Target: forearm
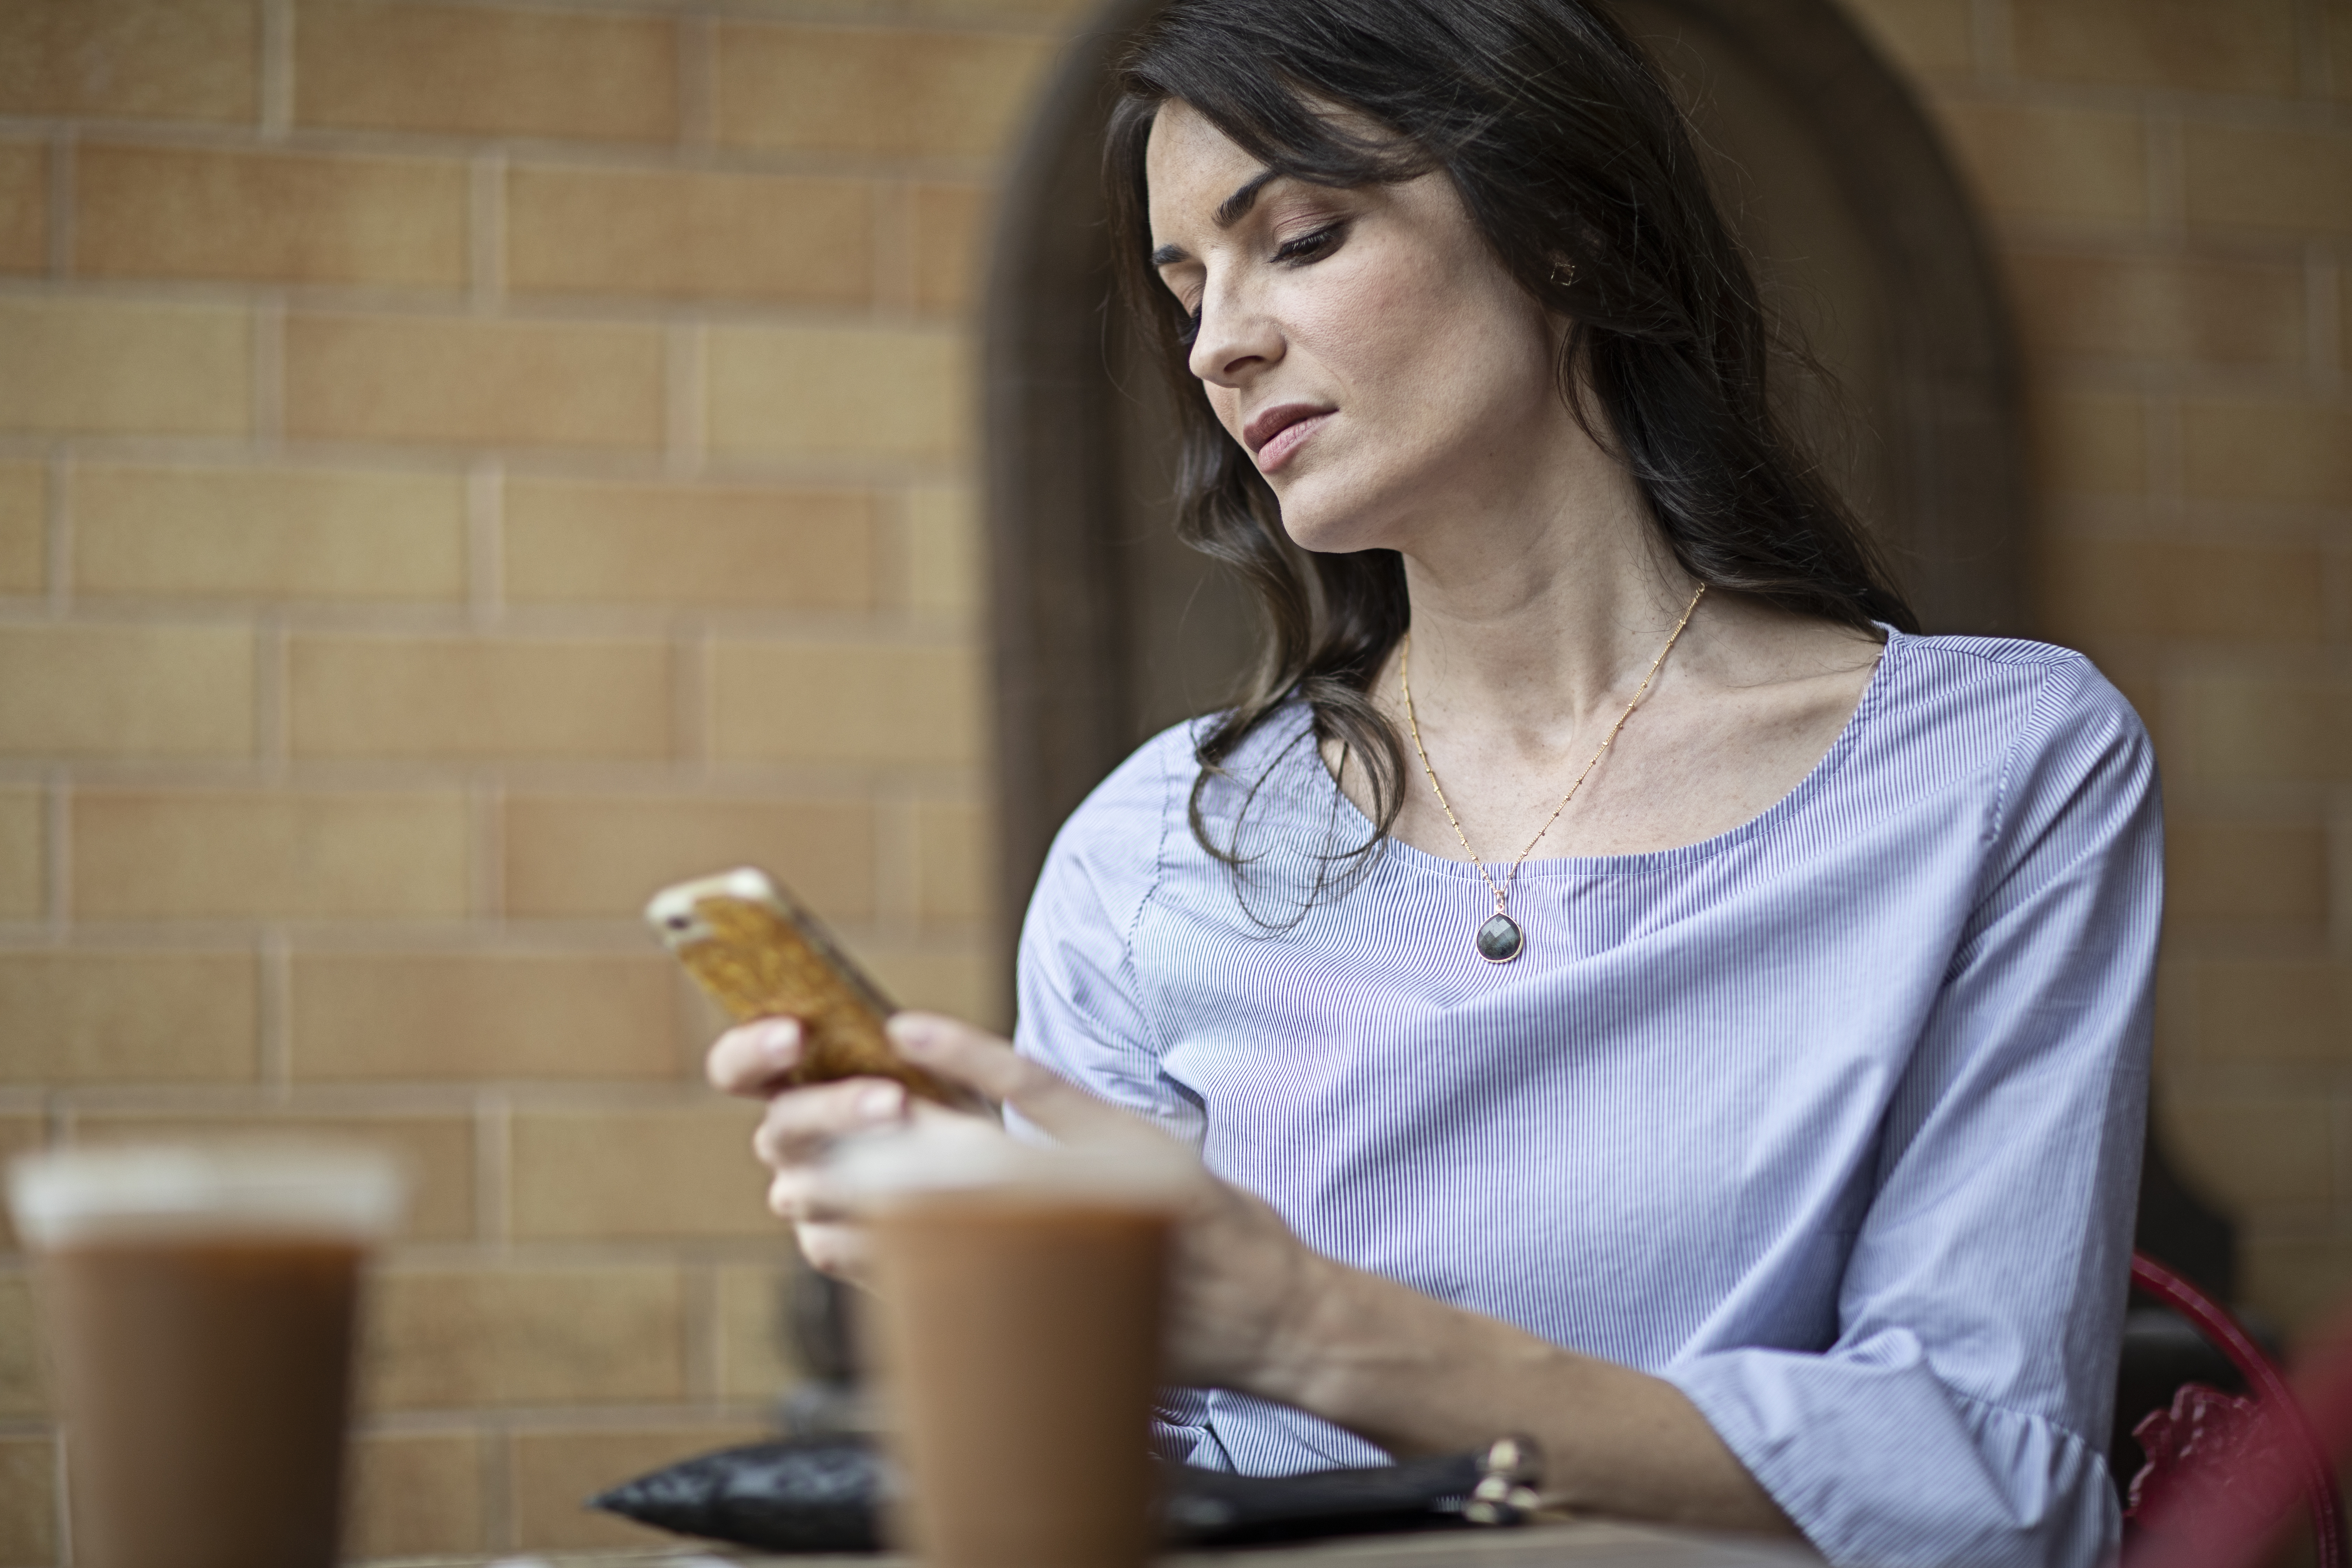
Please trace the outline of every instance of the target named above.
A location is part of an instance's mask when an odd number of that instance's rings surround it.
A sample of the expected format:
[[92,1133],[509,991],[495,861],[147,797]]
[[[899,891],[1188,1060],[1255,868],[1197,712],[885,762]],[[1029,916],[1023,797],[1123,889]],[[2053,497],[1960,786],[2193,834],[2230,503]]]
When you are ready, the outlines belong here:
[[1570,1510],[1717,1528],[1793,1533],[1793,1527],[1689,1401],[1672,1384],[1633,1369],[1560,1348],[1497,1319],[1443,1302],[1384,1278],[1315,1257],[1279,1329],[1270,1337],[1244,1390],[1299,1406],[1401,1455],[1465,1449],[1512,1432],[1534,1436],[1545,1449],[1547,1499]]

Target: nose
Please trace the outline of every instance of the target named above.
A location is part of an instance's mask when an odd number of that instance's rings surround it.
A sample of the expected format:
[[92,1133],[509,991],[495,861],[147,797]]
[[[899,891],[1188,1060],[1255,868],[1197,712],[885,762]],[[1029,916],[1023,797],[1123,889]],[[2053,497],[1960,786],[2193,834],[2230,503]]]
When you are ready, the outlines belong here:
[[1283,352],[1283,337],[1270,316],[1234,288],[1218,288],[1213,281],[1202,298],[1200,321],[1188,359],[1188,368],[1202,382],[1223,387],[1238,387],[1250,376],[1279,362]]

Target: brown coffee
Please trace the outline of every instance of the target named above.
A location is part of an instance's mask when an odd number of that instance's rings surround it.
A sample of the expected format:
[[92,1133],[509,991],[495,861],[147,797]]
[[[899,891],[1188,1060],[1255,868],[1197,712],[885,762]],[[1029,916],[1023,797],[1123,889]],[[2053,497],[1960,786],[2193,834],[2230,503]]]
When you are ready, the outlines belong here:
[[95,1239],[55,1247],[38,1259],[47,1326],[66,1412],[77,1563],[82,1568],[329,1568],[336,1562],[360,1247],[341,1240],[259,1237]]
[[1171,1215],[1161,1208],[1125,1208],[1022,1191],[940,1192],[899,1198],[872,1218],[884,1351],[900,1447],[913,1489],[910,1532],[926,1563],[943,1568],[1129,1568],[1148,1561],[1153,1549],[1148,1427],[1159,1363]]

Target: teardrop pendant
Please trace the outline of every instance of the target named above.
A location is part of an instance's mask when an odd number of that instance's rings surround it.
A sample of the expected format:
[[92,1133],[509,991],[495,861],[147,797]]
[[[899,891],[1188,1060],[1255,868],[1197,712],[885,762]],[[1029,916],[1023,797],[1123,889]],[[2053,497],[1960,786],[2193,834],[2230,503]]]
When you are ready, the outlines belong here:
[[1476,950],[1481,957],[1491,963],[1505,963],[1515,960],[1524,949],[1525,939],[1522,928],[1506,913],[1498,911],[1480,927],[1475,939]]

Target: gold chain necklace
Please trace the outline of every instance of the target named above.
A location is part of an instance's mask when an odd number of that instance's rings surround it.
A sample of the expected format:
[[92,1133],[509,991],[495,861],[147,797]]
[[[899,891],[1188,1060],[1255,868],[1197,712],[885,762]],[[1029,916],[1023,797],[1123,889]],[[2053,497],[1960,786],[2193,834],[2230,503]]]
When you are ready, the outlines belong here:
[[1689,622],[1707,587],[1702,583],[1633,696],[1551,815],[1514,861],[1502,883],[1497,884],[1475,852],[1447,802],[1420,736],[1409,681],[1411,634],[1408,629],[1402,645],[1400,680],[1402,700],[1415,749],[1437,801],[1472,862],[1495,896],[1496,913],[1478,929],[1474,943],[1480,956],[1492,963],[1513,962],[1525,949],[1525,931],[1507,912],[1507,899],[1523,863],[1549,830],[1613,743]]

